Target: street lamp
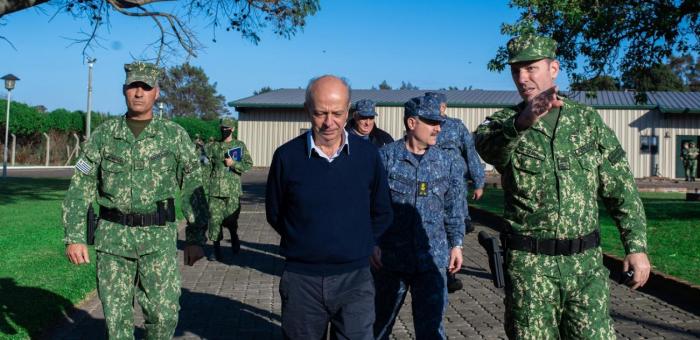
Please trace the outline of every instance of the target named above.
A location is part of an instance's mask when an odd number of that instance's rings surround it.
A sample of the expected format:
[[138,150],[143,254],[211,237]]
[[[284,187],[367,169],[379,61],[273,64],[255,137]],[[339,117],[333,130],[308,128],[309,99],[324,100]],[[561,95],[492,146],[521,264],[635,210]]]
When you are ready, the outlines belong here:
[[91,116],[92,94],[92,80],[93,68],[95,61],[96,63],[96,58],[89,58],[88,61],[89,70],[88,81],[88,89],[87,104],[86,125],[85,130],[86,128],[86,140],[90,139],[91,129]]
[[164,103],[161,100],[158,104],[159,110],[159,118],[162,118],[163,116]]
[[7,107],[5,125],[4,153],[3,158],[3,172],[2,176],[7,178],[7,168],[8,148],[9,126],[9,119],[11,96],[11,92],[15,87],[16,82],[19,78],[11,74],[8,74],[0,78],[4,80],[4,85],[7,92]]

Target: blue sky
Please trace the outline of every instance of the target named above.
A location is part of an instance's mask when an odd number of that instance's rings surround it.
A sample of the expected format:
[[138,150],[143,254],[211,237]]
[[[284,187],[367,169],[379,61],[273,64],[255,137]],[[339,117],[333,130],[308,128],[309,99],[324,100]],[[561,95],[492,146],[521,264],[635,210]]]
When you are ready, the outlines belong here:
[[[500,34],[500,24],[515,21],[518,12],[508,7],[506,0],[479,1],[465,0],[426,1],[390,0],[321,0],[321,11],[308,19],[306,28],[289,41],[264,31],[260,45],[254,45],[235,32],[216,31],[216,43],[211,28],[204,22],[192,22],[194,29],[205,48],[191,63],[202,67],[228,101],[245,98],[261,87],[288,88],[304,87],[309,79],[317,75],[331,73],[347,77],[354,88],[370,88],[385,80],[396,88],[404,80],[426,90],[452,86],[497,90],[513,90],[509,73],[488,72],[486,65],[508,38]],[[53,17],[55,7],[42,5],[43,10],[30,9],[5,16],[0,33],[14,44],[16,51],[4,42],[0,42],[1,59],[0,74],[12,73],[20,78],[12,98],[33,105],[44,105],[50,110],[61,108],[86,110],[87,68],[81,54],[83,45],[71,45],[71,38],[80,38],[80,32],[90,30],[87,21],[60,14]],[[150,19],[125,17],[113,12],[110,27],[102,31],[100,43],[105,48],[97,48],[89,54],[96,58],[93,79],[93,110],[121,114],[125,109],[121,88],[124,77],[122,64],[143,56],[147,45],[159,37]],[[567,73],[559,75],[558,83],[562,89],[568,88]],[[185,62],[184,56],[170,58],[170,64]]]

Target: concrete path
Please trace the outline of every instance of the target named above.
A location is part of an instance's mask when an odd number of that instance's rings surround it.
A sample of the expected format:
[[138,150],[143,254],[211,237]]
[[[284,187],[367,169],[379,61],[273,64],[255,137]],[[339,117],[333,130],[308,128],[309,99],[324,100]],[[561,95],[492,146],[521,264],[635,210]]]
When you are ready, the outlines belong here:
[[[202,260],[192,267],[182,267],[182,291],[180,320],[175,337],[179,339],[281,339],[280,312],[281,304],[278,292],[279,277],[284,265],[283,259],[277,253],[279,238],[265,221],[264,206],[264,185],[267,170],[255,169],[244,176],[244,203],[240,219],[240,233],[242,241],[242,252],[235,257],[231,255],[228,242],[224,244],[225,263]],[[503,322],[503,291],[493,287],[489,277],[487,260],[483,250],[476,241],[477,232],[487,227],[476,225],[477,231],[466,236],[464,254],[465,262],[459,276],[465,284],[465,289],[449,296],[450,304],[446,313],[445,322],[448,336],[452,339],[504,339]],[[618,337],[622,339],[700,339],[700,316],[689,313],[642,293],[632,291],[611,281],[611,308]],[[104,322],[99,300],[94,296],[81,305],[81,318],[65,323],[48,336],[52,339],[104,339]],[[412,339],[414,334],[409,304],[403,306],[394,329],[393,339]],[[136,314],[137,338],[143,338],[143,319],[138,308]]]

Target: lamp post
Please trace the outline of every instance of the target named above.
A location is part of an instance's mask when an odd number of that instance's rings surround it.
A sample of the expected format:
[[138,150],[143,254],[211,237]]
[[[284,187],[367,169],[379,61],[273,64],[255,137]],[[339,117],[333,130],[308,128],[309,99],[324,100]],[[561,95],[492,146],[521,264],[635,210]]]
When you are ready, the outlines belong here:
[[159,110],[159,118],[162,118],[163,116],[164,103],[161,100],[158,104]]
[[7,178],[7,168],[8,148],[9,126],[9,119],[11,96],[11,90],[15,89],[15,84],[17,80],[21,80],[19,78],[11,74],[7,74],[0,79],[3,79],[5,88],[7,91],[7,107],[5,123],[5,136],[4,143],[3,166],[3,171],[2,176]]
[[88,59],[89,72],[88,77],[88,89],[87,102],[86,125],[86,140],[90,139],[91,129],[91,116],[92,94],[92,76],[94,63],[96,62],[96,58]]

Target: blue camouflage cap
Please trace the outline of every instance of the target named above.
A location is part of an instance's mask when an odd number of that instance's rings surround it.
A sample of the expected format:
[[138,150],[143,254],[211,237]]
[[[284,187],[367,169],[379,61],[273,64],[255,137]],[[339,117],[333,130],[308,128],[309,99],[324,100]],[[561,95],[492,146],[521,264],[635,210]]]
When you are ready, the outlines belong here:
[[369,99],[364,99],[357,101],[355,105],[355,111],[359,116],[364,117],[373,117],[378,115],[376,111],[375,110],[375,102]]
[[435,98],[438,102],[440,104],[445,103],[446,105],[447,101],[447,97],[445,94],[437,92],[425,92],[425,96],[427,96]]
[[440,104],[437,99],[431,96],[424,96],[420,97],[416,97],[412,98],[404,104],[404,118],[415,116],[425,119],[434,121],[443,122],[445,118],[440,115]]

